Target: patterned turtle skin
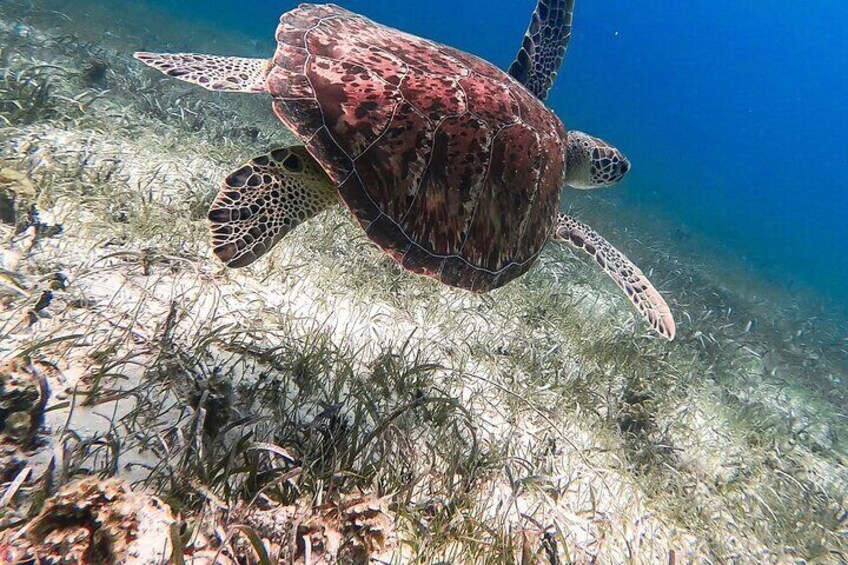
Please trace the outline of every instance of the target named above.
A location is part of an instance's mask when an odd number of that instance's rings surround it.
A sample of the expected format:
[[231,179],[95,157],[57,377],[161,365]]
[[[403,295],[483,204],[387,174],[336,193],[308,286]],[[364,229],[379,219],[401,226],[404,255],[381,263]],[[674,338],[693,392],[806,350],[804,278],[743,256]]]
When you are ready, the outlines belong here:
[[501,286],[528,271],[551,236],[564,179],[566,130],[560,120],[520,83],[488,62],[450,47],[390,28],[334,5],[303,5],[282,15],[276,34],[277,48],[265,77],[277,117],[300,137],[308,151],[324,169],[367,236],[407,270],[432,277],[448,285],[483,293]]

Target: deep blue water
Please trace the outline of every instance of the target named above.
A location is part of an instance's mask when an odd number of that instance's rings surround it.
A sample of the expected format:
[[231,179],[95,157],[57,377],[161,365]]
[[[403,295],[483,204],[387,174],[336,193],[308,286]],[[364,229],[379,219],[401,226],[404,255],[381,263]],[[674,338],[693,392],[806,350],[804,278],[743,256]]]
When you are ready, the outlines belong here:
[[[557,85],[548,102],[570,127],[599,135],[623,149],[634,164],[633,172],[613,197],[677,220],[694,233],[715,240],[750,264],[790,288],[811,290],[848,303],[848,180],[848,2],[817,1],[790,6],[789,2],[768,2],[655,0],[651,2],[577,0],[573,39]],[[407,0],[338,0],[339,4],[386,24],[459,47],[483,57],[504,68],[512,61],[536,0]],[[176,10],[226,26],[247,27],[268,39],[269,55],[273,47],[272,34],[279,14],[295,6],[296,2],[261,0],[161,1]]]

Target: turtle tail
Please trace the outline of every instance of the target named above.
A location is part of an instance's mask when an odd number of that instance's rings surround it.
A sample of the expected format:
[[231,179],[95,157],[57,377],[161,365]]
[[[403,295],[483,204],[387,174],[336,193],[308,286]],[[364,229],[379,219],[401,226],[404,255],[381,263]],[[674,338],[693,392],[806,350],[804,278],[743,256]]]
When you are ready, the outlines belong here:
[[271,61],[266,59],[231,57],[186,53],[165,54],[137,52],[133,56],[143,63],[156,69],[169,76],[215,91],[256,93],[267,91],[265,80]]

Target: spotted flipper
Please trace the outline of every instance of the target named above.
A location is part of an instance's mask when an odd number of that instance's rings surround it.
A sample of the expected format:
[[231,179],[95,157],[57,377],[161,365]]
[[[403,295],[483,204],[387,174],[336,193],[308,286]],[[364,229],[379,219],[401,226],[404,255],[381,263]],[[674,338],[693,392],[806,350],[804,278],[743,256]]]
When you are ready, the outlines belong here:
[[336,190],[324,171],[301,146],[277,149],[254,158],[224,179],[223,185],[208,213],[211,229],[213,253],[228,267],[236,268],[248,265],[266,253],[295,227],[340,201]]
[[563,61],[571,35],[574,0],[539,0],[520,49],[508,72],[540,100],[544,101],[547,97]]
[[253,93],[266,91],[265,78],[270,65],[270,60],[184,53],[172,54],[164,54],[141,52],[135,52],[134,57],[145,64],[154,68],[169,76],[216,91],[242,92]]
[[672,340],[675,335],[675,323],[667,303],[638,267],[590,227],[564,214],[560,214],[554,231],[553,240],[568,242],[574,247],[592,256],[595,260],[623,291],[654,330],[667,340]]

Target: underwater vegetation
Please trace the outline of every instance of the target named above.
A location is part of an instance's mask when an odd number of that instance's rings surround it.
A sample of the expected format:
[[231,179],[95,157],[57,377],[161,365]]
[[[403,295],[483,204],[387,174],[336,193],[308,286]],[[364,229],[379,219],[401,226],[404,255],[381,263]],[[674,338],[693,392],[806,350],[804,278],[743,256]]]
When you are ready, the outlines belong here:
[[239,162],[295,139],[279,125],[262,98],[209,93],[148,72],[130,56],[138,45],[173,50],[216,36],[207,51],[243,53],[248,39],[211,33],[200,24],[166,20],[138,4],[10,0],[0,8],[0,561],[174,563],[319,563],[323,562],[452,563],[842,563],[848,561],[848,335],[845,323],[812,298],[784,293],[679,227],[597,196],[578,212],[645,267],[678,318],[678,335],[672,344],[656,338],[603,274],[567,249],[548,246],[529,274],[487,296],[472,295],[405,272],[370,243],[344,210],[330,210],[288,235],[267,258],[237,272],[220,267],[209,248],[205,215],[221,179]]

